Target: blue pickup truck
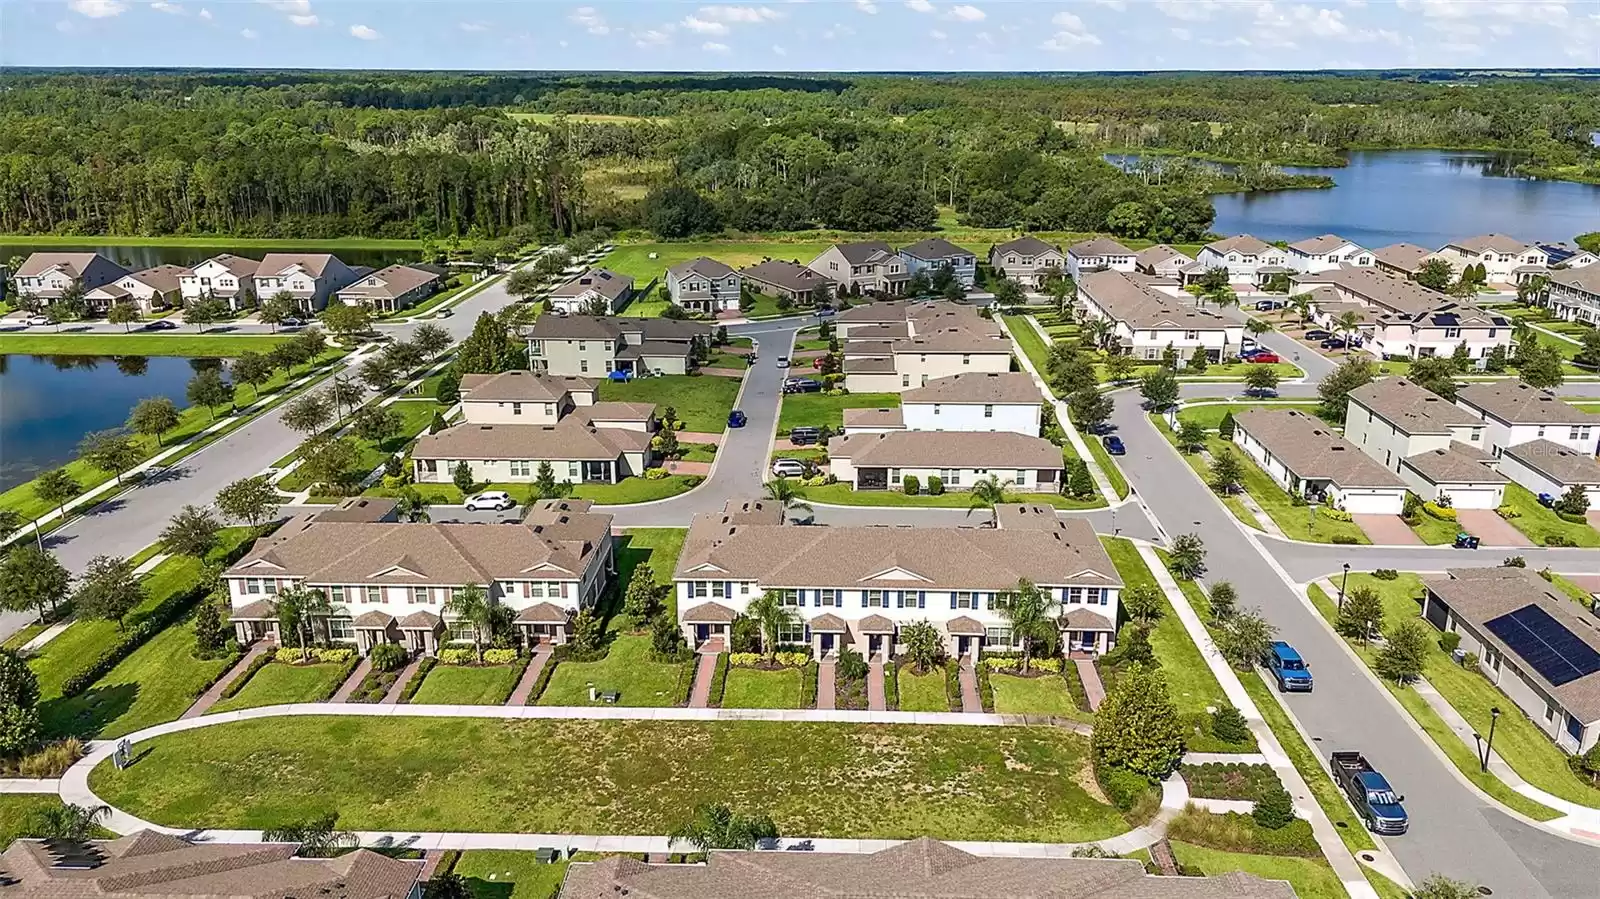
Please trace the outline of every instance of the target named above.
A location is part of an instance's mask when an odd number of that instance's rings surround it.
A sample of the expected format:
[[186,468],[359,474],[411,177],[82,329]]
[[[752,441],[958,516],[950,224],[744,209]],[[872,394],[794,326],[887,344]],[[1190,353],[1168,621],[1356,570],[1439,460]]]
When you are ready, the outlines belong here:
[[1290,645],[1282,641],[1274,641],[1268,653],[1266,663],[1274,678],[1280,692],[1299,691],[1309,692],[1313,690],[1313,680],[1312,675],[1299,653]]
[[1358,751],[1336,751],[1331,754],[1330,768],[1335,780],[1344,791],[1370,830],[1383,835],[1399,835],[1407,832],[1409,824],[1407,813],[1403,806],[1404,797],[1396,793],[1385,778]]

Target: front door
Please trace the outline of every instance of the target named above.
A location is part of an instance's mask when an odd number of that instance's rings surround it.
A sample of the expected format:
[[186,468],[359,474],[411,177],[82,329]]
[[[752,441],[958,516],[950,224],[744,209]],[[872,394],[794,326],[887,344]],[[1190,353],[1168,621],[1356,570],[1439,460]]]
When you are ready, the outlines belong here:
[[695,626],[696,639],[698,643],[703,643],[710,638],[710,626],[705,624],[699,624]]
[[869,635],[869,654],[876,654],[882,649],[883,639],[882,635]]
[[958,636],[957,641],[957,655],[964,656],[969,652],[970,642],[972,638],[965,636]]
[[831,633],[820,634],[820,646],[823,654],[831,653],[834,649],[835,643],[835,635]]

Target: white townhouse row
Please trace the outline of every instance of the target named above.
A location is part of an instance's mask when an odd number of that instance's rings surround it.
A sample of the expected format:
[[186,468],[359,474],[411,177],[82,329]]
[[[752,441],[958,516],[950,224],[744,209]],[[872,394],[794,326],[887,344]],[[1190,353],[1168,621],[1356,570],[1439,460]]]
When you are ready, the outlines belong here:
[[975,307],[948,302],[889,301],[864,304],[838,313],[834,318],[843,358],[844,386],[853,393],[900,392],[925,385],[934,380],[968,372],[1010,372],[1013,345],[996,323],[983,318]]
[[1333,330],[1344,314],[1353,312],[1360,323],[1359,331],[1366,338],[1362,348],[1378,358],[1392,357],[1409,358],[1450,355],[1464,342],[1469,356],[1480,369],[1496,346],[1511,349],[1513,324],[1507,317],[1423,286],[1414,281],[1372,268],[1342,267],[1291,277],[1290,296],[1309,295],[1317,323]]
[[869,655],[895,655],[903,650],[903,629],[914,622],[929,622],[939,630],[951,655],[974,657],[983,649],[1009,650],[1017,644],[998,604],[1025,579],[1049,593],[1064,649],[1074,652],[1106,652],[1114,643],[1123,581],[1090,525],[1082,519],[1059,519],[1051,507],[1013,504],[995,507],[995,527],[800,527],[787,524],[782,509],[765,500],[731,501],[723,512],[695,515],[673,574],[678,618],[691,646],[728,638],[733,620],[746,611],[751,600],[773,590],[793,613],[793,621],[780,635],[780,645],[807,646],[820,657],[848,647]]
[[1244,336],[1243,323],[1196,307],[1157,289],[1157,285],[1169,283],[1140,273],[1105,270],[1086,274],[1079,282],[1079,301],[1088,317],[1113,321],[1115,336],[1124,352],[1139,360],[1159,360],[1168,346],[1172,346],[1185,361],[1197,347],[1204,348],[1208,360],[1215,362],[1238,353]]
[[1551,274],[1546,289],[1546,304],[1553,315],[1566,321],[1584,322],[1592,326],[1600,326],[1600,263],[1557,271]]

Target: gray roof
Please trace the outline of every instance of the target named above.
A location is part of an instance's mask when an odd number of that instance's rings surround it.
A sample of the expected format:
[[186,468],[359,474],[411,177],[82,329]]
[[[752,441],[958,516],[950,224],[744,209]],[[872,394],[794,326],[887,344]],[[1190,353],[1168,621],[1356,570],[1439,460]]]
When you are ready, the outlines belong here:
[[864,241],[836,244],[835,248],[852,264],[863,264],[880,255],[892,255],[896,252],[886,241]]
[[902,403],[990,404],[1001,403],[1024,403],[1036,405],[1043,402],[1043,395],[1029,374],[1022,372],[993,373],[989,372],[968,372],[932,380],[920,387],[906,391],[901,396]]
[[836,282],[824,275],[797,263],[779,260],[768,260],[741,270],[740,275],[749,281],[797,292],[808,291],[819,285],[832,286]]
[[1295,899],[1291,885],[1236,872],[1207,877],[1162,877],[1149,875],[1137,860],[1053,858],[979,857],[928,838],[920,838],[869,854],[840,854],[816,852],[712,851],[705,865],[649,865],[632,858],[618,857],[570,866],[560,893],[563,899],[612,899],[623,894],[645,899],[719,899],[757,896],[770,899],[1092,899]]
[[460,388],[463,400],[467,402],[556,402],[574,392],[593,393],[596,389],[596,381],[575,377],[560,377],[536,374],[527,370],[511,370],[496,374],[466,374],[461,377]]
[[882,428],[901,429],[905,428],[902,410],[897,407],[892,408],[864,408],[846,409],[842,411],[843,425],[846,430],[854,428]]
[[1275,247],[1249,234],[1241,234],[1207,244],[1205,248],[1224,254],[1231,252],[1237,252],[1247,254],[1259,254],[1272,251]]
[[603,268],[593,268],[559,286],[549,295],[553,298],[574,298],[592,290],[614,302],[632,289],[634,278],[620,275]]
[[1403,242],[1379,248],[1373,251],[1373,256],[1377,261],[1408,272],[1413,272],[1420,268],[1422,261],[1432,254],[1432,250],[1413,244]]
[[1137,253],[1135,257],[1136,266],[1155,267],[1175,259],[1190,264],[1194,262],[1193,258],[1170,246],[1163,244],[1158,244],[1145,249]]
[[901,248],[900,253],[918,259],[929,261],[962,257],[972,257],[976,254],[941,238],[934,237],[925,239]]
[[1600,295],[1600,263],[1573,269],[1560,270],[1553,273],[1550,278],[1551,282],[1591,294]]
[[391,498],[358,496],[343,499],[336,505],[315,514],[315,520],[323,522],[349,521],[362,522],[378,522],[393,519],[399,502]]
[[414,458],[424,460],[468,460],[595,461],[614,460],[627,452],[639,452],[648,447],[651,435],[643,431],[591,426],[581,415],[575,414],[550,425],[460,423],[441,432],[420,437],[412,452]]
[[1411,468],[1431,484],[1503,484],[1509,481],[1507,477],[1484,463],[1482,451],[1466,452],[1459,448],[1476,449],[1464,444],[1453,442],[1451,448],[1437,449],[1404,458],[1399,464]]
[[892,357],[858,356],[860,357],[846,357],[843,363],[843,371],[847,374],[893,374],[896,370],[894,361]]
[[264,256],[257,268],[255,275],[270,277],[277,276],[286,270],[298,265],[304,267],[315,277],[321,277],[329,264],[338,258],[331,254],[313,254],[269,253]]
[[711,279],[721,279],[735,272],[731,267],[717,260],[703,256],[672,266],[667,270],[673,275],[679,277],[692,273],[698,274]]
[[1062,449],[1044,438],[1012,432],[913,431],[893,431],[884,433],[851,435],[829,442],[829,458],[850,460],[855,467],[948,468],[978,468],[995,469],[998,474],[1017,469],[1063,469]]
[[1546,475],[1564,488],[1579,485],[1589,488],[1600,487],[1600,464],[1592,455],[1574,450],[1545,439],[1535,440],[1502,448],[1502,455],[1510,457]]
[[1239,413],[1235,418],[1236,426],[1247,433],[1300,478],[1326,480],[1338,487],[1404,487],[1405,483],[1395,474],[1341,436],[1329,430],[1324,423],[1297,410],[1255,408]]
[[189,268],[174,264],[163,264],[132,273],[130,277],[156,291],[163,293],[170,293],[178,290],[180,286],[179,281],[180,277],[191,272]]
[[1451,241],[1445,246],[1462,249],[1474,253],[1479,253],[1491,250],[1498,253],[1517,254],[1536,248],[1527,242],[1502,234],[1492,233]]
[[711,333],[711,326],[701,323],[660,318],[571,315],[567,316],[541,315],[525,333],[535,339],[617,339],[625,334],[639,335],[646,340],[669,340],[688,342],[692,336],[708,337]]
[[[435,272],[401,264],[386,267],[365,276],[339,291],[340,294],[373,295],[391,298],[399,297],[421,286],[440,280],[441,276]],[[379,283],[369,285],[367,280],[373,280]]]
[[94,261],[97,256],[116,266],[117,264],[95,252],[36,252],[29,255],[13,274],[19,277],[37,276],[52,268],[60,267],[73,277],[81,277],[83,273]]
[[1470,426],[1482,424],[1479,419],[1442,397],[1404,378],[1390,377],[1366,384],[1350,392],[1349,397],[1406,434],[1448,434],[1451,426]]
[[1184,303],[1178,298],[1149,289],[1146,281],[1123,272],[1109,270],[1086,274],[1079,280],[1080,294],[1104,310],[1114,319],[1126,323],[1134,329],[1163,327],[1202,330],[1221,330],[1240,327],[1238,322]]
[[1353,242],[1334,234],[1326,234],[1306,239],[1287,244],[1289,249],[1302,253],[1312,255],[1324,254],[1338,249]]
[[1548,390],[1533,387],[1516,380],[1507,379],[1467,384],[1457,391],[1457,402],[1511,424],[1570,424],[1587,425],[1600,424],[1600,414],[1584,411],[1570,405]]
[[1370,268],[1340,267],[1316,273],[1295,275],[1291,280],[1298,284],[1330,284],[1367,302],[1392,312],[1408,315],[1418,315],[1448,304],[1459,304],[1458,300],[1408,279]]
[[1032,235],[1027,235],[995,245],[992,252],[997,253],[1015,252],[1024,257],[1035,257],[1052,251],[1060,253],[1060,248]]
[[1121,256],[1131,256],[1135,255],[1133,250],[1110,238],[1098,237],[1076,243],[1068,247],[1068,253],[1076,257]]

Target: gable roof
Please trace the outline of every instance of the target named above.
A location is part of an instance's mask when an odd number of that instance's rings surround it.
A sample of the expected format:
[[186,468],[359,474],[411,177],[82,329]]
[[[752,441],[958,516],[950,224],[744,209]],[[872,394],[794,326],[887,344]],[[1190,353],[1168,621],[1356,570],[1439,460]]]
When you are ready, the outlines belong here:
[[667,270],[675,277],[682,277],[692,273],[713,279],[720,279],[734,273],[734,269],[722,262],[705,256],[701,256],[672,266]]
[[1412,469],[1430,483],[1437,485],[1451,483],[1484,484],[1505,484],[1510,479],[1485,463],[1484,454],[1467,444],[1452,442],[1451,447],[1433,450],[1400,459],[1400,464]]
[[542,315],[524,332],[528,337],[536,339],[617,339],[626,334],[639,336],[641,340],[674,341],[688,342],[692,336],[708,337],[711,333],[711,326],[703,323],[659,318],[626,318],[615,316],[559,315]]
[[1313,255],[1326,254],[1347,245],[1356,246],[1352,242],[1334,234],[1326,234],[1305,239],[1288,244],[1288,249],[1302,254]]
[[1371,382],[1349,392],[1349,397],[1406,434],[1448,434],[1451,426],[1468,426],[1480,424],[1479,419],[1440,396],[1404,378],[1390,377]]
[[39,276],[52,269],[59,268],[73,278],[79,278],[93,264],[97,257],[118,268],[122,267],[108,258],[93,252],[36,252],[30,254],[13,274],[18,277],[28,277]]
[[1098,237],[1072,244],[1068,249],[1068,253],[1078,258],[1104,256],[1133,256],[1135,252],[1112,239],[1103,237]]
[[992,252],[997,253],[1014,252],[1023,257],[1033,257],[1050,252],[1060,252],[1060,248],[1032,235],[1026,235],[995,245]]
[[935,237],[925,239],[901,248],[900,254],[918,259],[928,261],[962,257],[971,257],[975,254],[942,238]]
[[885,256],[894,255],[895,251],[891,245],[881,240],[862,241],[836,244],[833,248],[838,250],[848,262],[854,265],[863,264]]
[[553,298],[573,298],[591,290],[595,291],[611,301],[615,301],[631,289],[634,283],[634,278],[617,274],[604,268],[592,268],[559,286],[549,295]]
[[1591,294],[1600,295],[1600,263],[1577,268],[1561,270],[1553,272],[1550,277],[1551,282]]
[[467,374],[462,376],[460,386],[463,401],[470,402],[502,401],[547,402],[559,401],[573,391],[594,393],[597,385],[593,380],[574,377],[560,377],[536,374],[527,370],[511,370],[496,374]]
[[[439,275],[433,272],[402,264],[395,264],[368,274],[342,289],[340,293],[350,292],[365,295],[376,295],[391,298],[399,297],[419,287],[440,279]],[[370,279],[376,279],[378,283],[370,285],[366,283]]]
[[1530,468],[1546,475],[1564,488],[1580,484],[1586,488],[1600,487],[1600,463],[1592,456],[1542,438],[1502,448],[1502,455],[1511,457]]
[[963,372],[955,375],[933,379],[920,387],[905,391],[901,395],[902,404],[921,403],[982,404],[1009,403],[1023,403],[1037,405],[1043,402],[1043,395],[1029,374],[1022,372]]
[[1395,474],[1341,436],[1329,430],[1325,424],[1297,410],[1284,410],[1257,407],[1235,415],[1236,427],[1245,431],[1293,473],[1303,479],[1325,479],[1338,487],[1406,487],[1405,483]]
[[767,260],[740,270],[739,274],[748,280],[798,292],[807,291],[819,285],[830,286],[835,283],[831,278],[797,263],[783,260]]
[[1446,294],[1433,290],[1407,278],[1400,277],[1371,268],[1339,267],[1316,273],[1295,274],[1290,279],[1297,284],[1330,284],[1356,296],[1368,303],[1398,314],[1416,316],[1449,304],[1459,305],[1459,301]]
[[1528,385],[1516,380],[1507,379],[1467,384],[1457,390],[1457,402],[1476,409],[1510,424],[1571,424],[1586,425],[1600,424],[1600,415],[1579,409],[1558,398],[1553,392]]
[[1018,469],[1061,469],[1063,465],[1062,449],[1044,438],[1007,431],[986,432],[966,431],[891,431],[882,433],[853,434],[829,442],[829,457],[835,459],[849,459],[854,467],[955,468],[985,468],[1007,471]]
[[1230,252],[1258,255],[1277,248],[1249,234],[1241,234],[1207,244],[1205,248],[1224,255]]
[[[649,446],[651,435],[643,431],[593,426],[589,418],[581,413],[592,407],[586,407],[552,424],[486,424],[467,422],[418,438],[411,455],[417,459],[453,460],[610,461],[627,452],[641,452]],[[627,415],[626,410],[609,410],[620,415]]]
[[337,259],[331,254],[312,254],[270,253],[264,255],[255,272],[256,276],[269,277],[278,276],[296,266],[304,267],[312,276],[320,278],[330,263]]
[[1374,260],[1408,272],[1413,272],[1419,269],[1422,263],[1433,251],[1414,244],[1401,242],[1376,249],[1373,252]]
[[1238,322],[1184,303],[1176,297],[1150,290],[1140,278],[1124,272],[1109,270],[1084,274],[1079,281],[1080,292],[1118,321],[1125,322],[1133,329],[1157,327],[1212,330],[1241,327]]
[[1490,233],[1451,241],[1444,246],[1448,248],[1458,248],[1474,254],[1489,251],[1500,253],[1517,254],[1537,248],[1530,244],[1504,234]]
[[135,272],[128,276],[154,290],[163,293],[168,293],[178,290],[180,277],[189,274],[191,270],[183,266],[172,264],[164,264]]
[[1145,249],[1137,253],[1135,257],[1136,265],[1141,266],[1154,267],[1175,259],[1180,260],[1187,264],[1194,262],[1193,258],[1168,245],[1158,244]]

